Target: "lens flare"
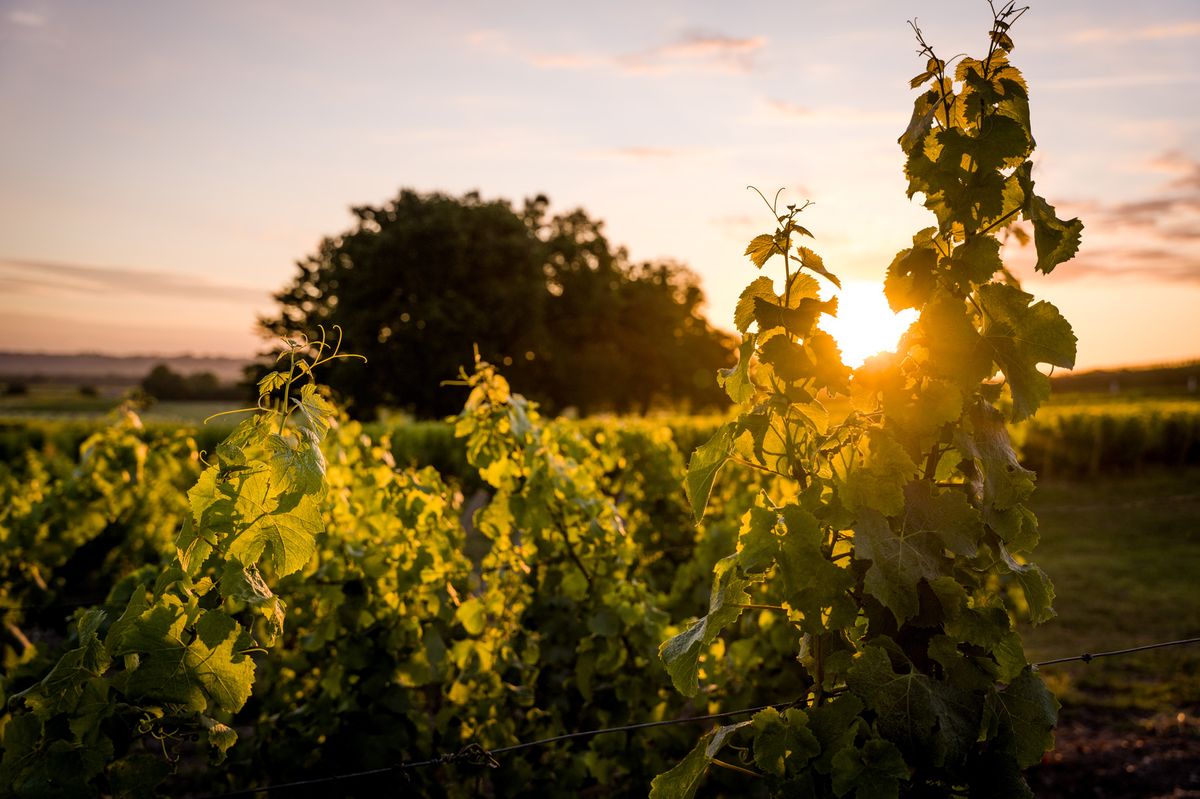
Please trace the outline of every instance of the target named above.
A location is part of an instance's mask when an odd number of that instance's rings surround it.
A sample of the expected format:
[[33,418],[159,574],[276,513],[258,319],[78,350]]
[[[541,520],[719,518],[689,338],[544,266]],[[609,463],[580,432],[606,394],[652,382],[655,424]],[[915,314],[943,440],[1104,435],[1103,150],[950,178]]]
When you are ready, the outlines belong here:
[[841,290],[830,292],[839,299],[838,317],[823,317],[820,327],[834,337],[842,351],[844,363],[856,369],[869,357],[880,352],[894,351],[900,337],[918,316],[915,310],[907,309],[897,314],[890,310],[881,284],[868,281],[846,281]]

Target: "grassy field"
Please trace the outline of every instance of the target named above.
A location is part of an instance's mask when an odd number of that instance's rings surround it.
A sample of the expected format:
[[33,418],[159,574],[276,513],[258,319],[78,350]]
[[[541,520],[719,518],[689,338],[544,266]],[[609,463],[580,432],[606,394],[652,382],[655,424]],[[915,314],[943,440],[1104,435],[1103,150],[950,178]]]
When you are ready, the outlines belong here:
[[[1023,633],[1032,660],[1044,660],[1127,648],[1200,635],[1200,469],[1085,481],[1042,483],[1032,502],[1041,522],[1042,542],[1034,558],[1055,581],[1057,619]],[[1062,703],[1056,749],[1033,774],[1036,796],[1200,797],[1200,690],[1200,643],[1122,656],[1043,667],[1040,671]]]

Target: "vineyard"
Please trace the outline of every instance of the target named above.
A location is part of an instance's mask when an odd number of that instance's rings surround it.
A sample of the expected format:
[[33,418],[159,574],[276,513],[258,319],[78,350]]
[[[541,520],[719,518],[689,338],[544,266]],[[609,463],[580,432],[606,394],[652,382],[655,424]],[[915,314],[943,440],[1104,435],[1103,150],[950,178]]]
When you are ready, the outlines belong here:
[[[370,370],[335,329],[289,340],[252,406],[201,427],[147,425],[128,408],[107,423],[22,422],[0,424],[0,605],[3,653],[0,794],[26,797],[283,795],[580,796],[1020,797],[1061,784],[1052,755],[1061,706],[1122,688],[1139,707],[1193,709],[1200,662],[1181,648],[1084,671],[1036,665],[1086,651],[1196,635],[1200,619],[1178,562],[1192,556],[1195,467],[1200,466],[1200,406],[1184,402],[1050,406],[1046,367],[1073,367],[1076,337],[1056,308],[1023,290],[1002,259],[1004,241],[1029,237],[1042,276],[1074,257],[1084,225],[1060,218],[1034,188],[1028,86],[1010,59],[1010,27],[1024,11],[1009,3],[997,8],[983,57],[941,60],[914,25],[922,55],[913,118],[900,138],[909,190],[934,217],[891,262],[885,284],[891,307],[920,313],[896,349],[851,370],[820,321],[838,310],[819,290],[841,281],[812,248],[801,205],[766,196],[769,228],[748,243],[745,268],[756,272],[737,301],[738,361],[717,378],[735,407],[723,417],[564,420],[541,414],[497,366],[477,357],[459,376],[466,404],[450,422],[391,425],[350,421],[320,379],[330,368]],[[1122,524],[1138,525],[1146,552],[1139,556]],[[1106,583],[1137,596],[1103,596]],[[1043,537],[1046,563],[1032,561]]]

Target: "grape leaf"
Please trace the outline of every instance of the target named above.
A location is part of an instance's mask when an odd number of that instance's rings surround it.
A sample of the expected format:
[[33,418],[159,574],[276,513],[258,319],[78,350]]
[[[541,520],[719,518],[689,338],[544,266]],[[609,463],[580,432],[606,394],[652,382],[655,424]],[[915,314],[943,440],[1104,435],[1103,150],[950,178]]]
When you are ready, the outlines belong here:
[[737,565],[737,555],[732,555],[719,560],[715,567],[708,614],[691,625],[688,629],[664,642],[659,649],[660,656],[676,689],[686,696],[694,696],[698,690],[698,661],[702,649],[712,643],[724,628],[738,619],[743,609],[740,605],[750,602],[750,598],[744,589],[752,581],[743,575]]
[[902,446],[887,432],[876,429],[869,432],[869,449],[863,463],[857,464],[850,472],[843,486],[842,497],[847,507],[853,511],[862,508],[873,509],[889,516],[897,515],[904,509],[904,486],[917,474],[917,467]]
[[750,720],[738,723],[719,727],[706,733],[688,755],[678,764],[668,771],[655,777],[651,784],[650,799],[692,799],[710,764],[734,732],[751,723]]
[[932,227],[923,229],[913,237],[913,247],[900,251],[895,257],[887,270],[884,283],[884,291],[892,310],[898,312],[907,308],[920,308],[927,302],[937,285],[936,270],[939,255],[932,240],[937,231]]
[[982,336],[993,351],[994,358],[1008,380],[1013,398],[1013,420],[1020,421],[1031,415],[1050,395],[1049,378],[1037,370],[1037,364],[1044,363],[1067,368],[1075,366],[1076,338],[1070,326],[1053,305],[1043,300],[1032,304],[1033,296],[1007,284],[990,283],[979,287],[978,295],[986,320]]
[[1016,679],[1002,690],[989,695],[985,707],[984,727],[1011,751],[1020,767],[1029,767],[1039,762],[1045,752],[1052,748],[1054,739],[1053,730],[1056,723],[1059,703],[1032,669],[1027,666]]
[[865,576],[864,589],[890,610],[899,624],[915,615],[919,609],[918,586],[920,580],[934,581],[946,571],[946,560],[942,552],[943,544],[933,532],[918,528],[893,531],[887,519],[877,511],[865,509],[860,511],[854,527],[855,557],[872,562]]
[[1026,201],[1023,207],[1023,216],[1033,224],[1035,246],[1038,256],[1035,269],[1047,275],[1058,265],[1074,257],[1080,245],[1083,223],[1077,218],[1064,221],[1057,217],[1054,207],[1034,193],[1034,182],[1031,177],[1032,163],[1027,161],[1015,174],[1022,187]]
[[991,508],[1002,510],[1017,506],[1029,497],[1035,488],[1035,473],[1021,467],[1011,443],[1002,413],[979,401],[968,409],[969,431],[959,431],[956,435],[956,448],[970,463],[968,480],[986,515]]
[[958,762],[964,759],[977,739],[983,708],[968,692],[934,680],[909,665],[909,672],[901,675],[894,670],[883,646],[872,644],[865,647],[847,672],[847,685],[876,715],[876,724],[881,734],[904,752],[931,752],[935,766]]
[[810,270],[824,277],[838,288],[841,289],[841,283],[837,276],[827,270],[821,257],[808,248],[802,247],[797,247],[797,255],[802,267]]
[[755,299],[765,299],[773,302],[778,300],[772,279],[764,275],[751,282],[742,292],[735,308],[734,319],[735,325],[739,332],[745,333],[754,321],[755,317]]
[[[821,550],[822,532],[818,520],[808,511],[795,504],[790,504],[781,511],[786,532],[779,540],[779,573],[783,583],[785,601],[804,615],[800,627],[809,634],[819,634],[825,631],[826,620],[829,628],[835,629],[853,620],[854,608],[845,593],[853,587],[855,580],[851,573],[829,561]],[[823,612],[826,608],[836,609],[827,621]]]
[[755,391],[755,387],[749,376],[749,368],[754,352],[756,337],[752,334],[747,334],[739,347],[737,364],[733,367],[718,370],[717,382],[725,389],[727,394],[734,403],[740,404],[753,398]]
[[774,235],[762,234],[754,237],[748,245],[744,254],[750,257],[756,267],[762,268],[768,259],[774,255],[784,253],[783,247],[785,239],[778,233]]
[[855,799],[898,799],[900,782],[907,781],[909,774],[908,767],[900,751],[889,741],[876,738],[866,741],[862,747],[848,747],[840,750],[833,759],[832,783],[835,794],[840,797],[848,796],[852,790]]
[[269,551],[270,561],[278,576],[287,575],[303,567],[315,551],[315,538],[324,528],[318,504],[311,495],[277,494],[273,492],[271,482],[264,472],[256,472],[239,479],[235,506],[239,519],[235,533],[227,544],[226,555],[237,559],[247,565],[254,565]]
[[255,663],[242,651],[251,647],[249,636],[232,618],[218,611],[205,611],[195,624],[195,636],[185,642],[187,618],[181,607],[161,603],[153,606],[139,617],[136,624],[129,627],[117,642],[112,654],[118,656],[139,655],[138,667],[126,673],[123,688],[129,695],[182,704],[192,710],[220,709],[235,712],[241,708],[250,695]]
[[755,763],[761,769],[777,776],[783,776],[789,769],[796,772],[821,751],[820,744],[809,728],[807,715],[801,710],[789,707],[783,714],[773,708],[767,708],[755,714],[751,721],[754,732],[753,754]]
[[696,522],[702,520],[717,473],[731,457],[734,440],[735,423],[726,423],[720,427],[710,440],[696,449],[690,457],[685,482],[685,488]]

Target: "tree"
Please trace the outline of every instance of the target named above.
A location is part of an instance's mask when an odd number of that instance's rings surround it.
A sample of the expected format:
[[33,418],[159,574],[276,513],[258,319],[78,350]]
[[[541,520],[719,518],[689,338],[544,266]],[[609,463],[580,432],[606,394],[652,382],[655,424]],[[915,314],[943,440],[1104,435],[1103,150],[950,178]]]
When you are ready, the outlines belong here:
[[[259,320],[266,331],[283,338],[340,324],[349,348],[366,356],[374,368],[368,371],[332,365],[327,381],[347,398],[356,416],[370,416],[379,406],[403,407],[423,416],[447,415],[461,405],[462,396],[440,385],[473,361],[475,346],[485,360],[502,365],[515,386],[550,409],[645,411],[654,404],[722,405],[723,400],[709,369],[712,362],[731,359],[731,340],[710,327],[699,312],[704,300],[694,274],[676,264],[631,264],[626,250],[610,246],[601,223],[580,210],[551,217],[545,196],[527,200],[519,213],[506,200],[483,200],[477,192],[458,197],[405,190],[383,206],[352,208],[355,221],[351,230],[323,240],[316,253],[301,261],[292,284],[275,296],[281,307],[278,316]],[[706,375],[706,384],[693,381],[696,373]]]

